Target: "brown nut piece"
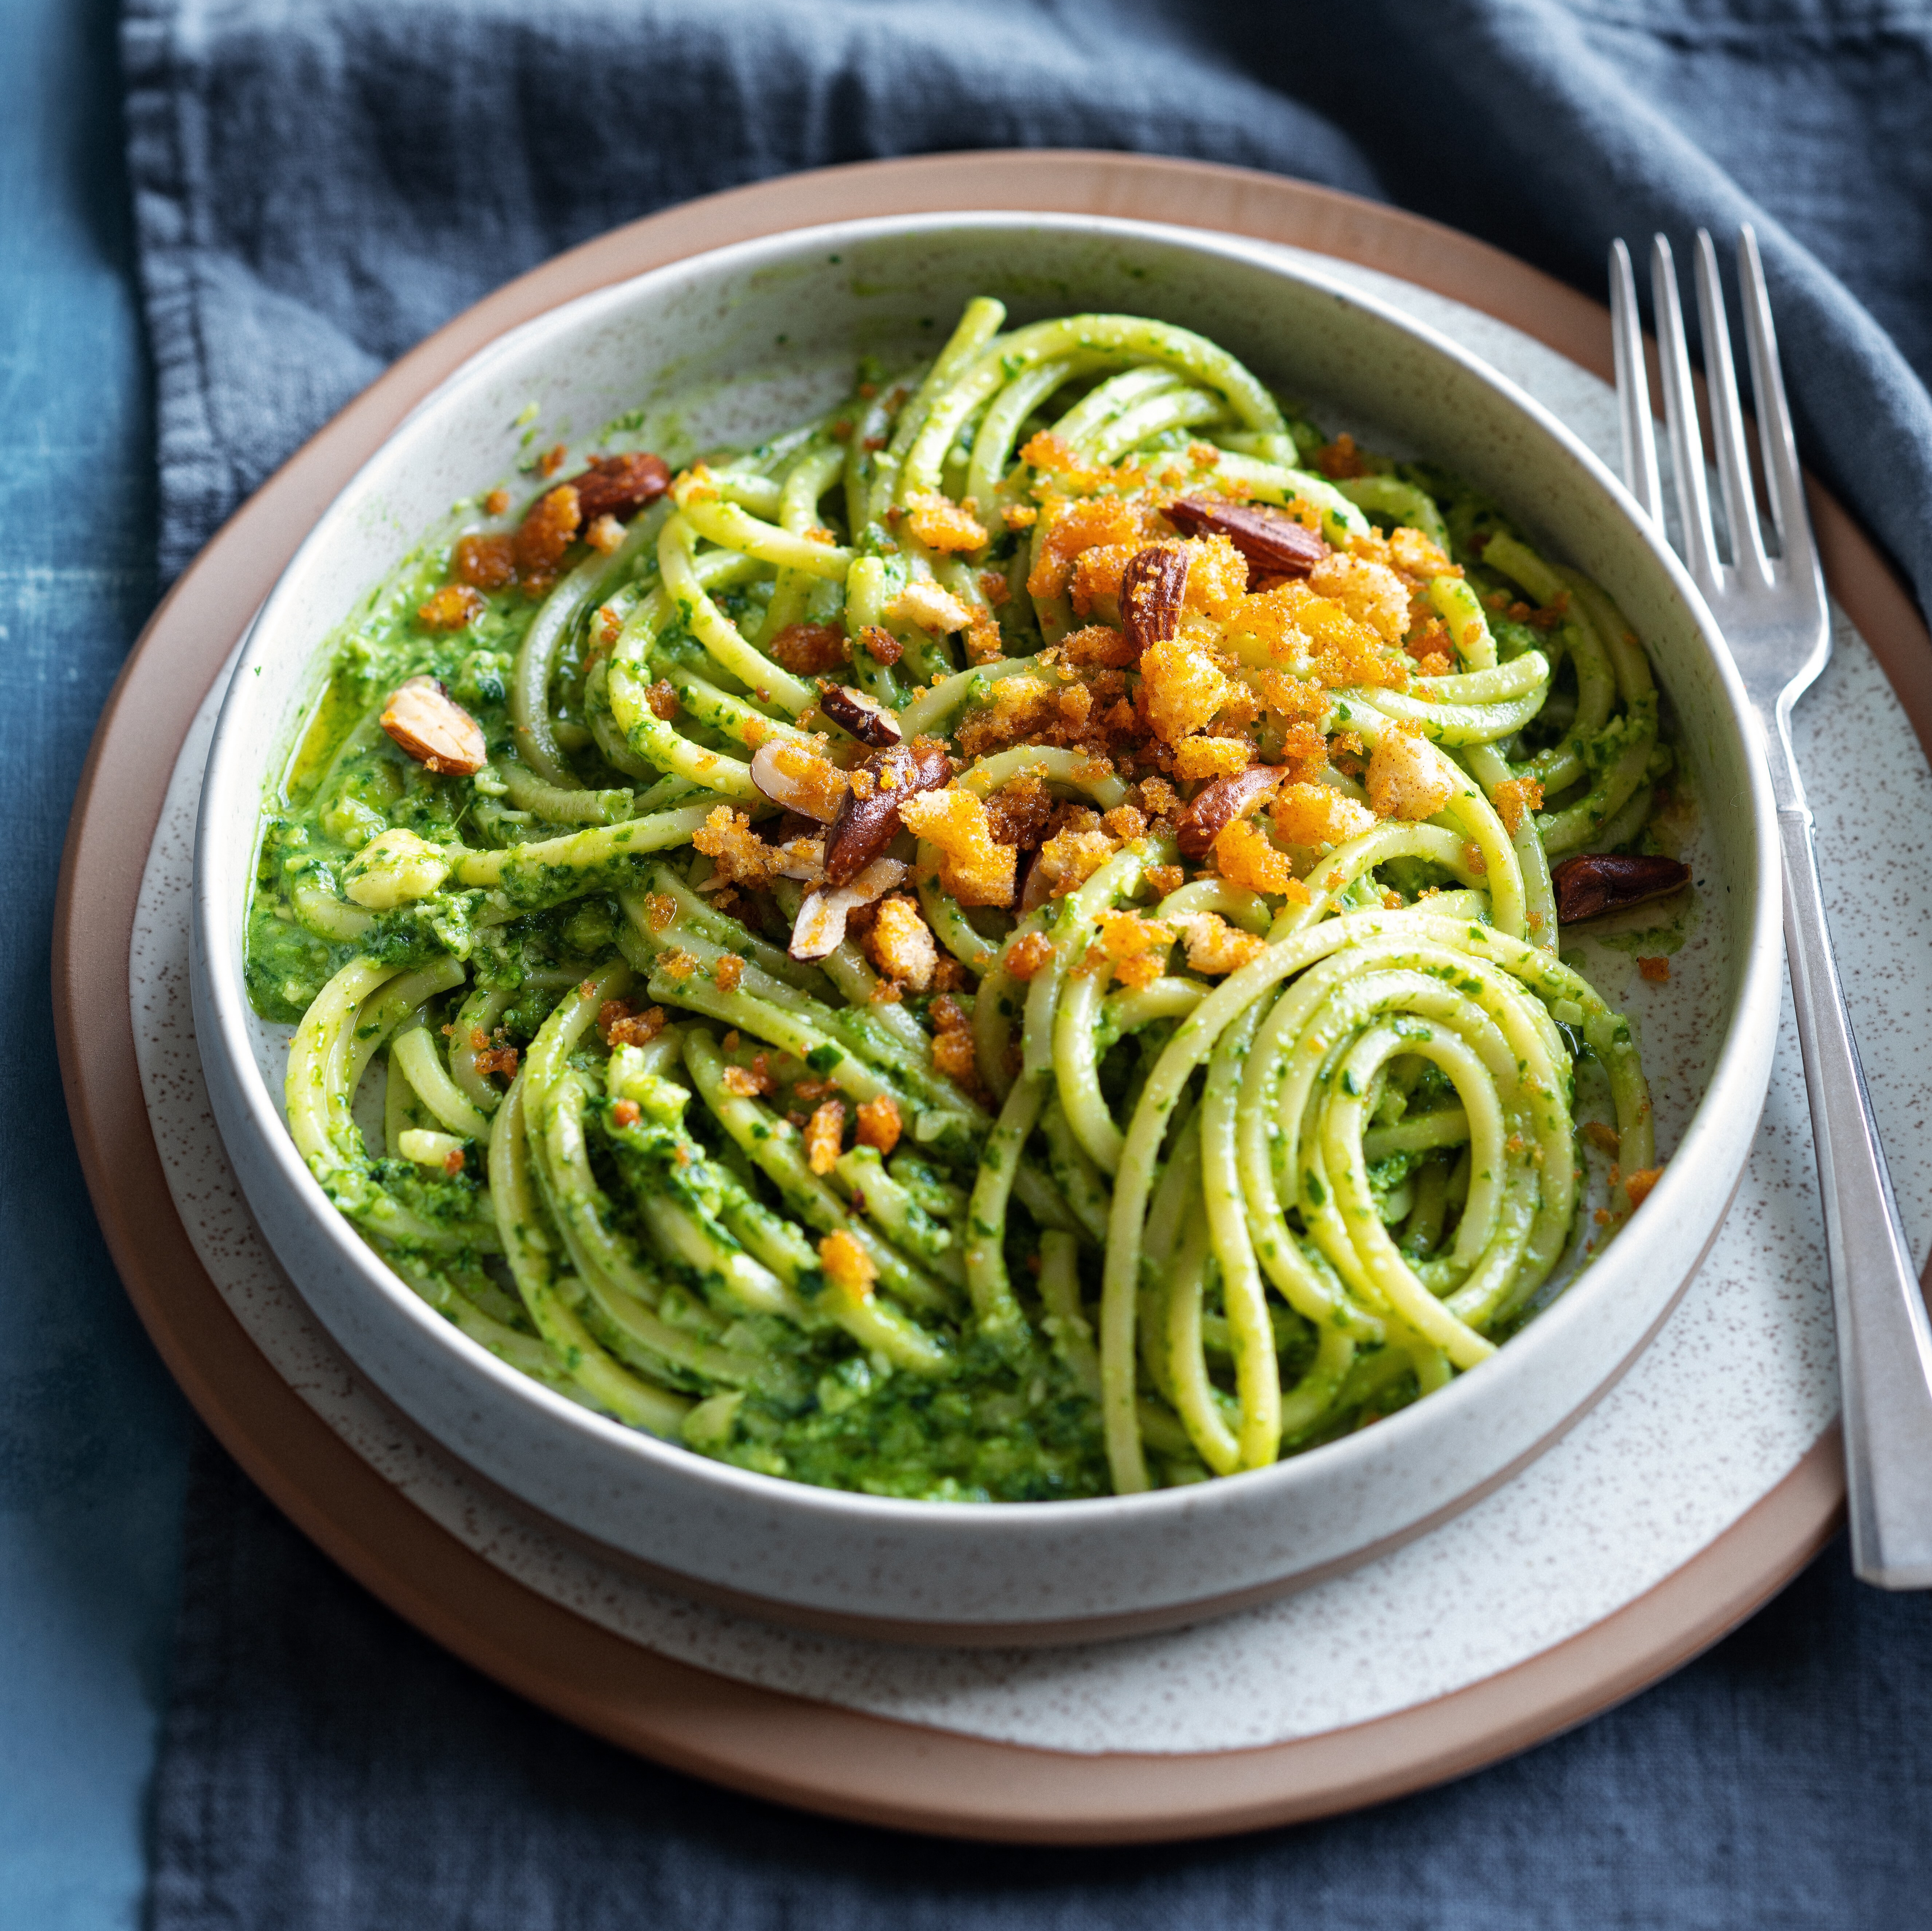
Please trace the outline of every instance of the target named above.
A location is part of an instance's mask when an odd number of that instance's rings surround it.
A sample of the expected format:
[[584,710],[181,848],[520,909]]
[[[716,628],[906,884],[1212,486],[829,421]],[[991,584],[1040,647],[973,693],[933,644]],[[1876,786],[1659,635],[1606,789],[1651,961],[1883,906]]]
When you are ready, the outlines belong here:
[[1282,512],[1263,505],[1241,505],[1196,498],[1182,498],[1166,505],[1162,512],[1174,525],[1190,537],[1216,534],[1226,537],[1254,569],[1269,575],[1305,577],[1331,551],[1323,538]]
[[1678,860],[1652,855],[1590,854],[1567,859],[1552,870],[1559,923],[1576,923],[1673,893],[1690,881],[1690,868]]
[[1134,554],[1124,569],[1118,596],[1122,627],[1135,659],[1150,646],[1172,638],[1178,634],[1189,567],[1187,551],[1173,547],[1150,546]]
[[626,522],[669,490],[671,472],[662,458],[652,454],[632,453],[592,458],[585,470],[571,480],[576,490],[583,521],[587,526],[606,514]]
[[1217,835],[1229,824],[1255,810],[1288,776],[1288,767],[1256,765],[1213,781],[1191,800],[1180,815],[1176,839],[1183,854],[1196,859],[1204,857],[1213,848]]
[[823,692],[820,707],[826,716],[858,741],[875,748],[898,744],[903,735],[899,723],[892,713],[868,695],[850,686],[833,686]]
[[[943,746],[933,739],[920,738],[909,746],[900,744],[873,752],[854,769],[854,782],[826,834],[824,860],[825,882],[834,889],[848,885],[883,852],[901,828],[899,800],[913,793],[941,788],[950,782],[952,765]],[[856,780],[862,772],[872,780],[868,790]]]
[[406,754],[433,772],[462,776],[474,775],[487,761],[487,743],[483,730],[476,719],[453,701],[438,680],[423,675],[409,680],[391,694],[380,719],[381,727]]
[[850,653],[843,627],[836,624],[802,623],[784,626],[770,638],[766,647],[766,653],[782,668],[800,676],[813,675],[836,669],[845,662]]

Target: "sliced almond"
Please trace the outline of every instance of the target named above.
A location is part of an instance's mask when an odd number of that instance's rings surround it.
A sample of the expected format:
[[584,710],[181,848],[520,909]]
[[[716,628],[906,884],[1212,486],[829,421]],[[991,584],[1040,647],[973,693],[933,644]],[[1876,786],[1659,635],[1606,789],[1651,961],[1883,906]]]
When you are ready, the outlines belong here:
[[855,907],[872,902],[903,882],[909,875],[909,868],[901,860],[881,857],[874,860],[848,883],[840,887],[818,888],[806,894],[796,917],[790,947],[791,956],[804,962],[828,956],[844,940],[848,914]]
[[811,747],[794,738],[772,736],[760,745],[751,760],[751,776],[761,792],[772,802],[823,824],[837,818],[848,794],[848,783],[845,774]]
[[1257,809],[1287,776],[1286,767],[1256,765],[1212,781],[1189,803],[1180,817],[1176,839],[1183,854],[1200,859],[1214,848],[1215,839],[1226,826]]
[[482,768],[487,759],[487,742],[481,725],[452,698],[438,680],[424,675],[409,680],[392,693],[380,719],[382,728],[406,754],[433,772],[472,776]]
[[847,686],[834,686],[825,690],[819,706],[826,716],[857,740],[875,749],[900,743],[903,734],[898,720],[891,711],[866,694]]

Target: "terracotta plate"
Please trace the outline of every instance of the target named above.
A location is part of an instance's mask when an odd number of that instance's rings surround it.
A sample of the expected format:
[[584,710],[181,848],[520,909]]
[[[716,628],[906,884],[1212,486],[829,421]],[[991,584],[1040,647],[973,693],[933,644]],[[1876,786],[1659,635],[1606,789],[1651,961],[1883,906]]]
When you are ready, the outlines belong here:
[[[280,1508],[337,1560],[423,1630],[510,1687],[628,1748],[744,1790],[866,1821],[965,1836],[1067,1842],[1198,1836],[1325,1814],[1420,1788],[1538,1742],[1667,1674],[1749,1614],[1801,1567],[1836,1525],[1844,1486],[1834,1430],[1754,1510],[1658,1587],[1569,1641],[1450,1695],[1374,1721],[1267,1748],[1206,1755],[1076,1755],[991,1743],[857,1713],[730,1680],[631,1644],[524,1588],[440,1530],[350,1450],[276,1374],[222,1302],[176,1217],[145,1116],[128,1017],[128,950],[142,862],[175,758],[202,693],[319,512],[417,399],[491,337],[562,300],[701,249],[795,226],[872,215],[976,207],[1091,212],[1218,229],[1355,260],[1486,311],[1609,379],[1609,328],[1598,305],[1508,257],[1436,225],[1332,192],[1244,171],[1113,155],[1028,153],[929,158],[801,175],[673,209],[586,245],[508,285],[427,341],[351,404],[239,510],[157,611],[124,671],[99,725],[70,824],[56,929],[56,1018],[70,1113],[97,1209],[132,1299],[169,1365],[209,1425]],[[1910,600],[1843,510],[1814,489],[1814,510],[1833,590],[1880,659],[1922,743],[1932,743],[1932,645]]]

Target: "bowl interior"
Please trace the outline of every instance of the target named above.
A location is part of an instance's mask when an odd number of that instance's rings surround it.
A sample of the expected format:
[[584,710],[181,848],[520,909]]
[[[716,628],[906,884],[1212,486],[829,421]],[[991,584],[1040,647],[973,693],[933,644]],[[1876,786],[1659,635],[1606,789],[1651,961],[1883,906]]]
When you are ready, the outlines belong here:
[[[800,1507],[892,1512],[928,1505],[797,1490],[616,1428],[502,1370],[394,1282],[322,1199],[280,1124],[286,1030],[256,1020],[242,990],[242,908],[260,806],[318,700],[332,640],[410,553],[552,445],[654,448],[675,461],[762,437],[838,399],[861,352],[897,368],[935,350],[969,296],[997,295],[1017,320],[1083,309],[1128,309],[1188,326],[1219,341],[1327,427],[1398,455],[1430,455],[1494,496],[1553,557],[1587,571],[1616,598],[1651,651],[1702,808],[1690,848],[1699,905],[1666,986],[1648,984],[1616,938],[1566,945],[1566,955],[1636,1020],[1656,1100],[1660,1153],[1674,1157],[1648,1207],[1565,1296],[1482,1369],[1376,1429],[1379,1455],[1545,1371],[1588,1329],[1590,1307],[1674,1266],[1681,1286],[1686,1222],[1714,1230],[1762,1102],[1776,1008],[1775,890],[1763,781],[1748,749],[1737,681],[1704,634],[1708,619],[1676,561],[1636,523],[1603,467],[1521,392],[1421,326],[1256,245],[1141,224],[1078,218],[976,215],[858,223],[739,245],[600,291],[514,332],[483,353],[416,410],[327,512],[263,608],[231,689],[208,768],[197,863],[196,929],[214,1020],[202,1050],[225,1056],[275,1181],[307,1201],[314,1237],[475,1372],[566,1431],[599,1431],[646,1461],[674,1456],[716,1483],[785,1489]],[[1359,1437],[1240,1480],[1294,1488],[1367,1453]],[[1178,1491],[1019,1513],[1174,1507]],[[1602,1383],[1567,1370],[1580,1400]]]

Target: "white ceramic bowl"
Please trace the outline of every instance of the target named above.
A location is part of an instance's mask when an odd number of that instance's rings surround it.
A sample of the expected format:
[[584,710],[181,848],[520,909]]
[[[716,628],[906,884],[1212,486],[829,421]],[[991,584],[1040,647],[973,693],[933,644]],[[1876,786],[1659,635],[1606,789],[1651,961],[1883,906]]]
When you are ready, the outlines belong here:
[[[321,518],[260,613],[225,702],[207,769],[196,853],[194,971],[195,1016],[214,1110],[235,1168],[265,1233],[312,1308],[351,1359],[420,1427],[525,1505],[694,1593],[796,1621],[916,1639],[1037,1642],[1130,1632],[1214,1614],[1363,1560],[1464,1507],[1549,1445],[1613,1380],[1666,1316],[1720,1224],[1746,1157],[1767,1089],[1781,968],[1771,804],[1748,734],[1742,694],[1695,590],[1600,463],[1538,404],[1444,338],[1362,295],[1235,239],[1093,218],[983,213],[861,221],[730,246],[578,299],[503,337],[419,405]],[[1651,649],[1705,807],[1700,926],[1666,1067],[1653,1023],[1646,1058],[1682,1134],[1648,1204],[1568,1293],[1480,1368],[1378,1426],[1259,1473],[1136,1497],[1031,1505],[936,1506],[826,1491],[744,1472],[620,1427],[554,1395],[476,1347],[393,1278],[326,1200],[287,1137],[280,1103],[285,1032],[255,1020],[243,991],[243,912],[262,794],[320,692],[329,634],[461,499],[506,478],[530,435],[586,446],[610,419],[643,405],[646,443],[674,453],[757,438],[837,399],[862,349],[902,356],[938,343],[966,298],[981,292],[1006,298],[1016,319],[1087,308],[1142,311],[1202,330],[1336,424],[1454,466],[1616,596]]]

